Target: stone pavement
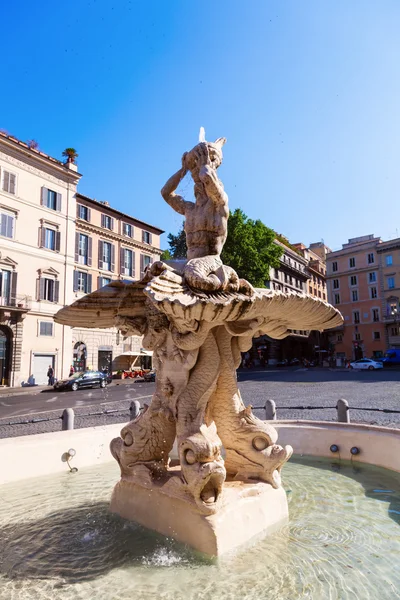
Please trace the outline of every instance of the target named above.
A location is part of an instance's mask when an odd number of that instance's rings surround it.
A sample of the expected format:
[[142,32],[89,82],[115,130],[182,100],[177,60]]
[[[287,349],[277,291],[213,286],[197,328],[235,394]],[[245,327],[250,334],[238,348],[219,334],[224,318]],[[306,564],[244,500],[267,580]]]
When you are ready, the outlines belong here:
[[[324,369],[299,369],[269,370],[239,370],[238,375],[239,387],[245,404],[252,404],[256,415],[265,419],[264,405],[267,398],[273,399],[277,404],[277,419],[296,419],[336,421],[338,416],[335,408],[338,398],[345,398],[349,403],[351,421],[400,428],[400,372],[395,370],[367,372],[343,371]],[[75,427],[80,428],[115,423],[126,423],[129,419],[129,400],[112,401],[112,385],[106,403],[95,403],[76,408]],[[61,430],[61,410],[54,410],[27,417],[0,419],[0,438]],[[373,412],[361,409],[377,408],[399,412]],[[37,421],[33,423],[8,424],[26,419]],[[68,404],[68,392],[65,398],[66,408]]]

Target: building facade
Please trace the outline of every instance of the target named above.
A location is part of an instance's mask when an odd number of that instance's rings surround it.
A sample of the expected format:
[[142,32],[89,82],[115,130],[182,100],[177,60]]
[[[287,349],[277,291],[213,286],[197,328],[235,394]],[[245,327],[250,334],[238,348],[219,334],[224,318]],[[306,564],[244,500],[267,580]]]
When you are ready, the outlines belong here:
[[48,380],[47,373],[50,365],[57,379],[68,376],[70,368],[128,369],[134,364],[150,366],[152,355],[141,348],[141,337],[132,336],[124,340],[116,329],[77,329],[55,323],[53,317],[62,307],[116,279],[132,280],[140,278],[146,267],[160,257],[160,230],[111,208],[107,202],[99,202],[77,193],[77,186],[81,176],[73,162],[63,163],[7,134],[0,133],[0,385],[11,386],[45,384]]
[[[380,238],[373,235],[367,235],[347,240],[340,250],[327,254],[327,276],[329,301],[342,312],[344,319],[343,327],[336,329],[331,336],[331,341],[334,346],[336,357],[340,359],[356,360],[364,357],[381,358],[387,346],[385,320],[384,316],[383,295],[390,290],[386,289],[380,260],[384,260],[385,253],[381,253],[382,242]],[[392,251],[388,249],[388,254]]]
[[[78,299],[84,295],[102,287],[117,279],[133,281],[141,278],[147,266],[160,258],[161,253],[160,246],[160,236],[163,231],[149,224],[142,222],[111,207],[108,202],[100,202],[78,193],[76,197],[76,221],[73,284],[74,299]],[[84,329],[72,328],[72,347],[73,365],[75,369],[81,370],[86,368],[116,370],[128,369],[134,366],[150,367],[150,353],[141,348],[141,338],[135,335],[123,340],[122,335],[115,329]]]
[[48,366],[53,366],[57,378],[64,374],[70,359],[72,334],[70,328],[54,323],[53,316],[60,308],[73,300],[74,242],[73,236],[76,208],[75,193],[80,176],[74,164],[64,164],[10,136],[0,133],[0,385],[18,386],[27,383],[46,383]]
[[380,280],[381,312],[384,328],[385,349],[394,348],[400,348],[400,334],[399,330],[400,322],[400,237],[392,240],[380,243],[377,247],[377,251],[379,264]]

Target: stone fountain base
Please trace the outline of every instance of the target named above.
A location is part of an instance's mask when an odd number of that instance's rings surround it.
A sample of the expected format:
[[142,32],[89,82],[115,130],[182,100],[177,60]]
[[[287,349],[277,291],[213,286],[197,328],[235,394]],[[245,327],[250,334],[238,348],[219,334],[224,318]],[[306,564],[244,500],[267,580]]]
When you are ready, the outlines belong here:
[[131,481],[123,479],[115,486],[111,501],[111,511],[127,519],[186,544],[198,551],[211,556],[220,556],[250,542],[253,538],[258,539],[279,529],[288,521],[288,507],[286,494],[283,488],[274,489],[270,484],[254,481],[226,481],[223,488],[222,505],[216,514],[208,515],[201,514],[195,504],[174,493],[174,488],[178,489],[180,480],[180,469],[176,468],[165,486],[146,482]]

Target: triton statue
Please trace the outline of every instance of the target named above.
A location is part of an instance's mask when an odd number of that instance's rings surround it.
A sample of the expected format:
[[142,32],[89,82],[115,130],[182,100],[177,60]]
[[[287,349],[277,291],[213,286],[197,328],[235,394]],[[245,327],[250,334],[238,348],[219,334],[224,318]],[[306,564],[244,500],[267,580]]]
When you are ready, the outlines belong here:
[[[144,348],[152,351],[156,376],[156,388],[150,405],[134,420],[122,428],[120,436],[111,442],[111,451],[121,467],[121,480],[114,490],[112,510],[210,553],[220,553],[225,547],[216,531],[232,518],[229,507],[235,506],[235,529],[241,518],[244,530],[227,546],[232,547],[241,543],[253,532],[287,515],[286,497],[281,487],[281,469],[292,453],[292,447],[277,445],[277,432],[270,423],[258,419],[243,402],[237,386],[236,373],[242,354],[252,346],[252,338],[264,334],[276,339],[287,337],[292,329],[311,330],[329,329],[342,323],[342,317],[336,309],[324,302],[302,294],[286,294],[264,289],[255,289],[246,281],[240,280],[233,269],[223,264],[220,257],[227,234],[228,198],[217,174],[225,138],[219,138],[213,144],[203,140],[183,156],[181,169],[168,180],[161,193],[172,208],[184,216],[188,251],[187,261],[154,262],[147,270],[142,280],[132,283],[117,281],[80,299],[56,315],[57,322],[75,326],[98,327],[118,327],[125,336],[142,335]],[[194,182],[195,203],[187,202],[175,192],[186,172],[190,172]],[[270,494],[269,489],[279,495],[282,511],[275,514],[262,494]],[[211,528],[215,534],[214,546],[197,532],[200,522],[196,514],[204,516],[201,527]],[[176,439],[180,467],[171,467],[170,455]],[[241,511],[242,498],[255,503],[253,516]],[[210,519],[213,514],[220,515],[212,525]]]

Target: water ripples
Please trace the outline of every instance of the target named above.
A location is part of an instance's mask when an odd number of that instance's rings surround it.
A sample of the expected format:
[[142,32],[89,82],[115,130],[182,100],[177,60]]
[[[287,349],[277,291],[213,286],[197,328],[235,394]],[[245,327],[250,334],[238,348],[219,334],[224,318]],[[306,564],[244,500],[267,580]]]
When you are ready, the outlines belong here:
[[293,460],[284,468],[284,485],[288,492],[290,523],[278,533],[241,552],[223,558],[216,562],[200,557],[177,543],[110,514],[108,504],[112,488],[118,477],[117,467],[113,464],[68,474],[1,486],[0,494],[0,600],[120,600],[132,597],[141,600],[160,598],[164,600],[272,600],[354,600],[392,600],[400,597],[400,476],[381,469],[344,464],[332,467],[328,461]]

